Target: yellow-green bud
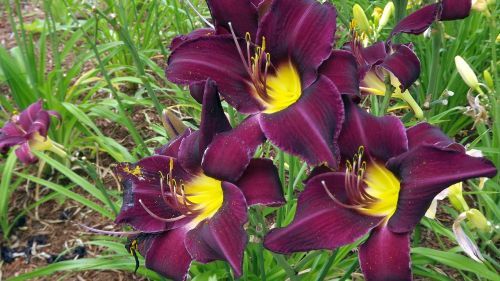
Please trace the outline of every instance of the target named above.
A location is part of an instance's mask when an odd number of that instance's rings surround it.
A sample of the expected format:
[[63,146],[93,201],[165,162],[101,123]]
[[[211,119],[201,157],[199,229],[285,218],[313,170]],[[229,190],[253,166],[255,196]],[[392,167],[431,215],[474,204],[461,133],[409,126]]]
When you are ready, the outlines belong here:
[[461,212],[469,210],[469,207],[465,200],[463,196],[462,189],[463,189],[462,185],[462,181],[449,187],[448,190],[448,197],[452,205],[457,211]]
[[487,2],[486,0],[472,0],[472,5],[471,7],[472,9],[480,12],[484,12],[487,8],[488,3]]
[[489,232],[491,229],[491,225],[485,217],[479,210],[475,209],[470,209],[470,210],[466,212],[466,215],[470,226],[477,229],[482,232]]
[[483,75],[483,77],[488,88],[493,89],[494,89],[494,84],[493,79],[491,74],[488,70],[484,70]]
[[370,29],[370,25],[366,15],[363,9],[360,5],[356,4],[353,7],[353,17],[355,21],[356,25],[359,29],[361,31],[367,34],[369,33]]
[[182,134],[187,128],[182,121],[177,117],[175,113],[168,109],[164,109],[162,115],[162,122],[167,134],[170,140]]
[[469,87],[473,89],[477,89],[479,88],[479,84],[478,79],[476,75],[470,66],[462,57],[458,56],[455,57],[455,62],[457,70],[460,75],[464,81]]
[[378,25],[378,31],[382,30],[382,28],[386,26],[395,10],[395,7],[392,1],[389,1],[384,8],[383,12]]
[[383,12],[383,11],[384,10],[379,7],[375,7],[373,13],[372,12],[373,23],[374,21],[375,25],[379,25],[378,24]]

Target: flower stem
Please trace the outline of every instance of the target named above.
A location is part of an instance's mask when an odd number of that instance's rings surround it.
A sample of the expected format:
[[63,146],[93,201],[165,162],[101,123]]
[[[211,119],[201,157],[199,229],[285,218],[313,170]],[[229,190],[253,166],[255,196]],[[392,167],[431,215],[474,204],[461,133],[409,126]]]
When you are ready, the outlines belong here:
[[273,253],[273,256],[277,263],[284,269],[287,274],[287,275],[291,281],[296,281],[300,280],[300,279],[297,274],[297,273],[288,263],[282,255]]
[[356,259],[352,264],[351,266],[341,279],[338,280],[340,281],[344,281],[348,279],[348,278],[354,271],[358,265],[359,263],[358,259]]
[[396,0],[394,1],[395,7],[395,16],[396,22],[398,22],[402,20],[406,15],[407,0]]
[[328,273],[328,272],[334,261],[336,257],[338,250],[334,250],[328,260],[324,265],[320,272],[320,273],[316,279],[316,281],[323,281]]
[[378,111],[378,116],[384,116],[387,111],[387,108],[389,104],[389,102],[393,92],[394,92],[394,88],[391,84],[390,81],[387,81],[386,84],[386,89],[382,102]]
[[411,107],[415,114],[416,118],[420,119],[420,120],[424,118],[424,114],[422,109],[408,91],[404,91],[402,94],[402,99],[406,102],[407,102],[410,107]]
[[429,80],[428,84],[429,86],[428,91],[434,100],[438,98],[437,87],[438,89],[438,83],[437,85],[440,69],[440,50],[442,46],[442,36],[443,28],[441,24],[437,23],[434,32],[432,36],[432,51],[431,66],[429,76]]
[[266,281],[266,277],[264,261],[264,249],[263,242],[258,244],[258,261],[261,278],[262,281]]
[[50,149],[48,150],[56,154],[63,159],[67,157],[67,153],[63,150],[63,146],[56,142],[52,141],[52,145]]

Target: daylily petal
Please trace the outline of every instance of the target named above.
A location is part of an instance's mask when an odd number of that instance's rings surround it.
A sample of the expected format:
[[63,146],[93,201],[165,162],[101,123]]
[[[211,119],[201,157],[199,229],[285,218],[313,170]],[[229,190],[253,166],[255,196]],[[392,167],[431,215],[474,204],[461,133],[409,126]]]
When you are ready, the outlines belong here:
[[420,34],[427,30],[431,25],[437,18],[440,11],[440,4],[432,4],[424,7],[409,15],[400,21],[396,26],[391,33],[391,37],[392,37],[400,33]]
[[213,137],[218,133],[230,130],[231,127],[224,113],[217,90],[217,88],[213,80],[208,79],[205,84],[205,88],[204,92],[200,127],[199,130],[186,137],[181,143],[178,158],[183,168],[195,175],[200,170],[202,157],[207,147],[212,141]]
[[[420,123],[408,129],[406,133],[408,138],[408,145],[410,150],[422,144],[428,144],[437,145],[443,147],[447,147],[451,145],[456,143],[447,136],[438,128],[427,123]],[[455,147],[462,147],[459,149],[465,153],[465,147],[458,145]]]
[[285,203],[283,192],[277,169],[270,159],[252,159],[250,163],[241,177],[236,183],[236,184],[242,191],[245,196],[248,206],[259,204],[276,207]]
[[[229,36],[207,36],[185,42],[179,46],[174,50],[169,58],[168,65],[166,72],[167,78],[172,82],[185,85],[203,81],[210,78],[216,82],[221,94],[225,100],[239,111],[243,113],[255,113],[260,111],[264,107],[252,95],[252,86],[249,75],[245,67],[237,50],[234,40]],[[240,42],[243,50],[243,42]]]
[[[159,217],[169,219],[177,217],[181,214],[169,207],[165,202],[162,193],[162,184],[164,184],[163,188],[168,189],[165,182],[160,181],[162,173],[166,177],[169,172],[171,158],[164,156],[151,156],[142,160],[135,164],[123,163],[118,165],[115,170],[124,189],[124,194],[122,207],[118,216],[115,221],[117,223],[125,223],[129,224],[138,230],[146,232],[158,232],[185,224],[187,220],[182,220],[171,222],[166,222],[155,218],[150,215],[142,205],[144,204],[151,212]],[[187,182],[190,178],[183,170],[175,159],[172,172],[176,179],[182,179]]]
[[263,132],[270,141],[281,149],[292,154],[297,155],[312,165],[317,165],[325,163],[332,167],[337,167],[337,158],[338,152],[337,141],[344,117],[344,111],[340,94],[334,84],[324,76],[320,76],[316,82],[303,91],[301,98],[295,103],[286,109],[272,114],[261,114],[259,119]]
[[348,99],[344,98],[345,110],[345,119],[342,132],[339,138],[339,144],[343,159],[351,159],[358,151],[362,145],[366,153],[378,160],[384,162],[391,158],[407,151],[408,147],[408,143],[404,126],[400,120],[396,117],[391,116],[379,117],[375,117],[364,110]]
[[15,145],[24,143],[27,140],[23,137],[13,136],[13,137],[2,135],[0,135],[0,153],[6,153],[10,147],[14,146]]
[[231,23],[237,37],[244,38],[247,31],[254,39],[257,33],[258,17],[257,8],[251,1],[247,0],[238,1],[237,5],[233,0],[207,0],[207,4],[209,8],[217,30],[219,31],[221,26],[225,32],[230,30],[228,23]]
[[472,157],[454,149],[445,148],[434,145],[422,144],[407,152],[389,160],[386,166],[401,180],[401,188],[396,212],[390,219],[388,223],[389,228],[393,231],[399,233],[407,232],[411,231],[424,215],[426,211],[429,207],[434,197],[446,188],[458,182],[477,177],[491,177],[495,176],[497,171],[494,165],[488,159]]
[[183,43],[192,40],[205,36],[215,35],[215,30],[210,28],[199,28],[201,29],[197,29],[186,35],[180,35],[175,37],[172,41],[170,46],[170,50],[173,51],[179,46]]
[[236,182],[241,176],[248,165],[258,146],[262,144],[265,140],[256,116],[251,116],[244,121],[237,127],[230,131],[216,135],[213,140],[206,150],[203,158],[202,167],[206,175],[219,179],[232,182]]
[[11,122],[7,122],[4,126],[5,127],[0,128],[0,133],[2,133],[6,136],[12,137],[13,136],[23,136],[27,133],[20,128],[15,123]]
[[266,248],[272,251],[285,254],[300,251],[305,251],[321,249],[333,249],[353,242],[365,235],[382,221],[383,217],[366,216],[352,210],[343,207],[334,202],[326,192],[321,182],[324,181],[330,192],[338,199],[342,201],[346,198],[344,183],[345,173],[327,173],[322,175],[315,177],[308,182],[304,191],[299,196],[297,209],[295,217],[292,223],[286,227],[271,230],[265,238],[264,244]]
[[147,248],[147,252],[140,252],[145,257],[146,263],[146,267],[168,278],[170,278],[176,281],[182,281],[186,279],[192,259],[187,250],[184,242],[187,230],[184,228],[179,228],[169,231],[148,237],[138,244],[148,243],[148,247],[140,246],[140,248]]
[[203,102],[203,97],[205,86],[206,81],[201,81],[199,82],[191,83],[189,86],[189,90],[191,95],[198,103],[202,104]]
[[168,156],[175,158],[178,158],[179,149],[181,144],[184,139],[193,133],[192,129],[189,128],[185,130],[183,134],[172,140],[170,142],[163,146],[155,150],[155,154],[159,155]]
[[48,112],[46,111],[40,110],[36,115],[34,120],[30,125],[29,129],[27,131],[28,134],[35,133],[33,132],[38,132],[41,136],[45,137],[47,136],[47,132],[50,125],[50,116]]
[[201,119],[199,131],[200,131],[200,152],[204,151],[211,142],[214,136],[219,133],[231,130],[232,129],[223,109],[221,103],[215,82],[210,79],[206,81],[203,99]]
[[360,246],[359,251],[359,255],[360,263],[364,276],[367,281],[397,281],[412,280],[410,253],[410,233],[404,233],[400,234],[391,232],[386,226],[375,228],[365,243]]
[[331,53],[336,27],[336,11],[335,7],[328,3],[322,4],[314,0],[280,0],[272,3],[268,13],[264,17],[260,23],[257,40],[261,43],[262,37],[265,37],[267,49],[271,55],[271,60],[275,63],[290,59],[297,66],[302,80],[302,87],[305,88],[315,81],[317,76],[317,71],[323,61],[327,59]]
[[224,203],[214,216],[205,222],[199,223],[197,227],[188,232],[186,242],[186,246],[191,256],[197,261],[204,263],[216,260],[227,260],[232,267],[237,277],[241,276],[244,250],[248,240],[246,233],[242,227],[247,221],[247,205],[243,194],[235,185],[223,181],[222,186],[224,193]]
[[386,69],[392,73],[398,79],[401,84],[401,90],[403,91],[409,88],[418,78],[420,74],[420,61],[415,53],[408,46],[404,45],[399,45],[397,46],[393,46],[393,53],[387,57],[384,61],[380,66]]
[[346,94],[355,96],[359,95],[359,81],[358,68],[356,60],[352,53],[348,51],[340,50],[334,50],[328,60],[323,63],[319,71],[319,73],[325,76],[333,82],[339,90],[341,94]]
[[386,43],[384,42],[378,42],[365,48],[360,49],[361,58],[363,59],[364,63],[365,63],[371,67],[372,66],[381,63],[387,56],[387,50]]
[[42,105],[43,103],[41,99],[27,107],[19,116],[19,122],[22,127],[26,130],[28,130],[33,122],[35,121],[39,112],[42,111]]
[[442,11],[440,16],[440,20],[444,21],[449,20],[453,20],[462,19],[468,17],[471,11],[472,1],[470,0],[442,0]]
[[16,155],[21,162],[25,164],[32,164],[36,162],[38,160],[37,159],[31,152],[31,150],[28,142],[24,142],[26,143],[21,144],[21,146],[16,149],[15,152]]

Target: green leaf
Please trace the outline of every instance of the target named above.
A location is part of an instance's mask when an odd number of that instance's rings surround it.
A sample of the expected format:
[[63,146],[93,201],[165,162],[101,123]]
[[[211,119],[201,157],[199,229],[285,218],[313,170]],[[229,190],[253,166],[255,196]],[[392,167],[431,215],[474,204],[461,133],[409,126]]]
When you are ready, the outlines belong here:
[[8,223],[8,205],[10,198],[11,188],[9,188],[11,183],[12,176],[15,166],[17,159],[14,148],[12,149],[5,163],[2,167],[3,171],[2,176],[0,183],[0,222],[3,232],[9,234],[7,233]]
[[412,249],[412,253],[426,257],[440,263],[460,270],[467,271],[474,273],[483,278],[496,281],[500,281],[500,275],[497,273],[491,271],[483,264],[477,262],[469,258],[459,254],[448,252],[441,251],[427,248],[422,248],[418,247]]
[[16,175],[51,189],[61,194],[90,208],[111,219],[114,219],[115,217],[113,213],[107,209],[95,203],[81,195],[74,192],[70,190],[74,187],[74,185],[69,187],[64,187],[55,183],[44,180],[40,178],[25,174],[21,173],[15,173]]
[[94,197],[102,202],[102,203],[107,204],[108,201],[104,193],[92,184],[82,177],[80,176],[64,165],[43,153],[37,151],[33,151],[34,155],[43,160],[48,164],[57,170],[68,178],[73,182],[81,187]]

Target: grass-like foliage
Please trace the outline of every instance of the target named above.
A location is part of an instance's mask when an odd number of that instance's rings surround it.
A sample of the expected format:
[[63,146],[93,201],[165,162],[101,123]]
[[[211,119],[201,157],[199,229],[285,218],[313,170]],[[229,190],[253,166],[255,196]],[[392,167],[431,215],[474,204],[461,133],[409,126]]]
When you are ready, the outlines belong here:
[[[133,163],[152,155],[175,136],[161,124],[166,111],[182,120],[181,125],[196,131],[200,124],[202,105],[191,96],[188,88],[171,83],[165,75],[172,39],[205,26],[210,12],[204,0],[112,0],[90,1],[62,0],[3,0],[0,6],[0,40],[0,127],[7,125],[11,118],[41,99],[44,109],[59,112],[60,119],[49,116],[52,122],[46,134],[57,147],[63,149],[66,155],[36,148],[30,151],[37,162],[27,166],[16,153],[17,146],[5,151],[0,161],[0,243],[2,250],[0,261],[0,280],[57,280],[78,272],[117,270],[130,276],[134,273],[146,280],[168,280],[145,266],[145,260],[136,250],[124,247],[129,242],[124,235],[94,234],[85,221],[69,221],[70,225],[82,225],[76,234],[85,246],[99,249],[96,254],[38,266],[29,272],[15,276],[4,270],[8,264],[3,249],[14,247],[20,222],[28,218],[37,222],[42,206],[72,204],[87,211],[102,225],[113,225],[123,203],[123,190],[119,183],[122,178],[114,173],[116,164],[124,162]],[[499,43],[498,15],[500,3],[477,0],[483,9],[474,9],[467,18],[457,21],[436,21],[424,35],[401,34],[391,39],[396,43],[411,42],[421,64],[420,77],[408,90],[412,100],[391,95],[396,88],[386,79],[386,92],[379,95],[362,95],[359,104],[375,116],[396,115],[407,128],[425,121],[440,128],[446,135],[470,151],[479,151],[496,166],[500,168],[500,88],[498,51]],[[411,265],[414,278],[429,280],[499,280],[500,262],[500,182],[498,176],[491,179],[472,179],[449,191],[447,198],[438,201],[435,218],[423,217],[411,235]],[[298,157],[285,152],[267,140],[257,148],[254,157],[271,159],[277,169],[286,202],[281,207],[251,206],[248,212],[248,221],[244,227],[250,239],[244,251],[242,276],[238,278],[229,264],[221,260],[205,264],[195,262],[190,266],[189,277],[193,281],[216,280],[364,280],[358,259],[358,248],[368,236],[334,250],[318,250],[281,255],[264,248],[264,237],[274,228],[287,226],[293,221],[297,208],[298,194],[304,191],[305,183],[313,169]],[[410,1],[394,0],[394,9],[384,23],[379,24],[388,0],[328,1],[336,6],[338,12],[335,48],[340,48],[352,40],[356,30],[362,45],[389,39],[392,28],[405,16],[434,1]],[[232,127],[236,127],[246,118],[223,99],[222,107]],[[471,256],[464,247],[464,236],[477,247],[478,254]],[[129,233],[135,229],[126,225],[118,225],[111,229],[117,233]],[[456,62],[456,56],[463,58],[471,69],[468,73],[464,65]],[[16,204],[20,196],[29,196],[21,208]],[[476,77],[476,85],[467,80],[467,73]],[[136,255],[140,266],[136,271]]]

